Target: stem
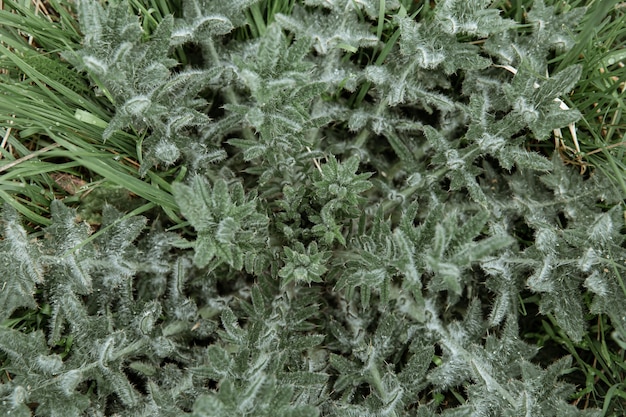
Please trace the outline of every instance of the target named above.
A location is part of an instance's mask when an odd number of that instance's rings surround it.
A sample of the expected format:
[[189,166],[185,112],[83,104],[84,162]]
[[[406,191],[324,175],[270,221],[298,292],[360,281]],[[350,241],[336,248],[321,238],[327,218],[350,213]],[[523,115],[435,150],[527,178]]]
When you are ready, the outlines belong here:
[[[403,197],[403,200],[409,197],[417,191],[425,186],[425,184],[421,182],[414,185],[408,187],[401,191],[400,191],[399,195]],[[383,212],[386,214],[400,202],[393,200],[388,200],[383,203]],[[434,176],[435,177],[440,178],[443,173],[447,171],[445,167],[434,172],[430,177]]]
[[367,129],[363,129],[356,138],[355,142],[355,146],[359,148],[362,148],[369,138],[371,134],[371,132]]
[[112,362],[126,355],[134,353],[140,351],[146,344],[145,339],[140,339],[120,350],[115,354],[111,360],[111,362]]

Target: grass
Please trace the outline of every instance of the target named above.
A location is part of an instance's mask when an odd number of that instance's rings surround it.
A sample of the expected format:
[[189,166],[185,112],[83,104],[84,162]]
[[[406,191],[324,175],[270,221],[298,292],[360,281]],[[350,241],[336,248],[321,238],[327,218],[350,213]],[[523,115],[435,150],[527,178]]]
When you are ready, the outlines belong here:
[[[34,227],[50,223],[48,209],[51,199],[58,198],[70,204],[77,203],[95,188],[123,188],[161,208],[174,223],[181,223],[180,219],[174,214],[175,204],[169,186],[176,172],[152,172],[145,178],[139,178],[138,169],[141,159],[142,132],[117,133],[104,144],[101,139],[103,130],[112,116],[113,110],[106,98],[97,96],[87,81],[61,59],[60,52],[78,47],[80,39],[68,3],[55,1],[48,3],[46,9],[32,8],[33,4],[4,1],[4,10],[0,10],[0,20],[7,23],[0,29],[3,41],[0,45],[0,97],[0,134],[2,138],[1,156],[4,163],[0,168],[0,197],[19,211]],[[66,187],[58,178],[63,178],[81,186],[73,190]]]
[[[61,199],[68,205],[87,205],[126,193],[132,215],[150,211],[153,216],[164,214],[172,226],[183,224],[175,213],[176,209],[169,183],[185,173],[179,170],[151,171],[142,179],[137,170],[142,160],[141,145],[145,132],[119,132],[106,142],[102,142],[102,133],[113,114],[113,106],[106,96],[96,94],[94,86],[63,61],[60,52],[79,47],[81,36],[69,1],[61,0],[5,0],[0,2],[0,126],[0,199],[18,210],[28,222],[30,230],[37,230],[50,223],[48,209],[52,199]],[[581,173],[599,170],[611,178],[617,190],[626,197],[626,124],[623,114],[626,110],[626,3],[615,0],[563,1],[547,0],[561,10],[584,5],[588,7],[576,45],[570,52],[555,57],[552,63],[555,71],[573,64],[583,65],[583,75],[573,91],[565,100],[568,106],[579,109],[584,117],[577,125],[577,137],[565,131],[555,147],[565,161],[580,167]],[[606,415],[626,415],[626,395],[625,334],[613,326],[609,316],[592,316],[589,331],[581,343],[573,343],[549,316],[525,336],[540,346],[554,346],[574,356],[579,376],[579,389],[572,401],[582,408],[600,407]],[[295,1],[264,0],[249,10],[248,16],[249,26],[235,35],[242,39],[261,36],[277,13],[290,13]],[[144,29],[150,34],[165,15],[180,13],[181,0],[130,0],[130,7],[143,18]],[[385,16],[380,15],[375,27],[384,47],[369,59],[381,63],[399,36],[392,25],[385,25]],[[509,0],[495,3],[509,16],[522,20],[531,0]],[[23,316],[3,325],[40,327],[41,316],[26,311]],[[368,85],[363,85],[350,101],[357,106],[366,96]],[[421,13],[415,2],[404,1],[408,14]],[[183,48],[174,52],[183,65],[188,61]]]
[[576,46],[566,54],[556,59],[558,63],[557,70],[575,64],[582,64],[583,74],[572,94],[568,98],[568,103],[583,112],[583,119],[578,124],[578,143],[573,142],[572,138],[561,143],[558,149],[566,160],[581,167],[581,171],[591,168],[599,169],[611,178],[626,197],[626,183],[624,179],[626,171],[625,159],[626,143],[624,136],[626,125],[623,114],[626,109],[626,38],[626,3],[615,0],[607,1],[586,1],[589,11],[581,25],[581,29]]
[[583,409],[594,407],[602,409],[604,416],[626,416],[626,350],[615,341],[614,332],[620,332],[611,325],[611,319],[605,315],[588,315],[588,332],[580,343],[573,342],[557,324],[553,316],[539,317],[536,305],[538,297],[534,295],[522,301],[526,308],[522,322],[526,322],[526,330],[522,335],[525,340],[541,348],[537,360],[544,366],[550,365],[556,357],[561,357],[568,354],[573,357],[576,369],[564,378],[578,387],[572,403]]

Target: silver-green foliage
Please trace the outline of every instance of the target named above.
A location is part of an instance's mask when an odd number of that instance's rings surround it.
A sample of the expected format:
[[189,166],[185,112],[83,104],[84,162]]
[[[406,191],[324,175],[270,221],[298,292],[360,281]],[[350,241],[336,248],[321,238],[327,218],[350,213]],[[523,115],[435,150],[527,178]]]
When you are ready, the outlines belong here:
[[[142,172],[174,164],[184,165],[193,175],[171,186],[186,223],[173,232],[164,232],[155,220],[147,233],[145,218],[125,216],[106,205],[97,235],[70,209],[55,201],[52,223],[38,239],[28,236],[12,209],[4,209],[0,302],[0,347],[3,369],[11,376],[0,385],[2,415],[75,416],[321,416],[596,416],[597,410],[582,411],[567,403],[574,388],[560,378],[571,369],[571,358],[563,357],[544,369],[534,359],[538,349],[519,338],[519,293],[535,293],[541,314],[550,314],[573,341],[582,338],[588,313],[609,315],[619,335],[626,336],[622,274],[625,260],[619,199],[598,173],[586,180],[560,162],[520,145],[547,139],[552,131],[577,121],[579,112],[563,108],[558,99],[572,88],[581,70],[574,66],[550,75],[549,55],[572,47],[572,26],[584,11],[575,9],[564,15],[536,0],[527,15],[527,27],[503,17],[489,0],[444,0],[410,15],[405,1],[306,1],[289,15],[278,15],[261,38],[238,41],[232,31],[245,25],[245,10],[256,2],[183,1],[182,18],[165,17],[153,34],[145,34],[124,2],[102,6],[97,1],[78,1],[85,48],[65,55],[110,97],[117,110],[102,139],[118,128],[147,131]],[[47,313],[43,328],[30,332],[9,326],[24,310],[39,308]],[[174,48],[193,45],[199,56],[194,67],[182,68],[172,59]],[[458,406],[443,407],[442,399],[454,392]]]

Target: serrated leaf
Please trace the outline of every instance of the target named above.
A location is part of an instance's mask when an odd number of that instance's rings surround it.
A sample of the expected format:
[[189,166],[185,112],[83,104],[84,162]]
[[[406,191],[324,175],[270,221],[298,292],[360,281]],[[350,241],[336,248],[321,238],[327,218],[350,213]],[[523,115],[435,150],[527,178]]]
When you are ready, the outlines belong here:
[[325,384],[329,378],[329,375],[324,373],[298,371],[296,372],[284,372],[279,374],[278,377],[279,382],[299,387],[304,387]]
[[236,317],[230,308],[223,309],[221,316],[221,321],[225,331],[229,337],[234,341],[238,343],[243,343],[245,340],[245,336],[246,332],[240,327]]
[[528,278],[527,284],[530,289],[537,292],[552,292],[554,287],[551,277],[552,271],[554,267],[554,261],[551,256],[547,256],[536,270],[536,271],[532,276]]
[[340,15],[324,16],[321,12],[314,11],[306,14],[303,9],[297,5],[290,16],[282,15],[276,15],[276,21],[285,28],[305,37],[312,39],[314,47],[319,54],[324,55],[328,54],[331,50],[345,45],[351,48],[355,48],[377,45],[379,40],[376,36],[371,34],[367,31],[367,27],[353,20],[352,14],[340,19]]
[[578,81],[581,75],[582,69],[581,65],[572,65],[555,74],[551,75],[547,80],[540,84],[535,93],[536,101],[540,103],[549,101],[569,93],[574,87]]
[[1,276],[0,281],[0,322],[7,318],[16,310],[21,307],[34,309],[38,306],[34,297],[36,285],[42,283],[44,279],[44,269],[39,259],[41,255],[38,248],[30,242],[25,230],[22,226],[17,212],[7,204],[2,211],[3,230],[2,235],[3,239],[0,243],[0,254],[4,260],[0,265]]

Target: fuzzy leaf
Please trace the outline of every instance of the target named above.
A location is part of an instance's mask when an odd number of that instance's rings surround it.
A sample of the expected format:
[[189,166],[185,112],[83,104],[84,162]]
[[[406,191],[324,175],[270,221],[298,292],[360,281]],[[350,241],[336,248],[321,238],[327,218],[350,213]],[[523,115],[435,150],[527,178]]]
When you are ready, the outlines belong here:
[[[0,266],[2,273],[0,293],[0,322],[8,318],[17,308],[24,307],[35,309],[37,305],[34,295],[36,285],[44,282],[44,269],[39,259],[41,255],[38,247],[29,241],[27,234],[22,226],[17,212],[6,204],[2,213],[3,232],[0,244],[0,253],[4,261]],[[10,264],[8,259],[12,259]]]

